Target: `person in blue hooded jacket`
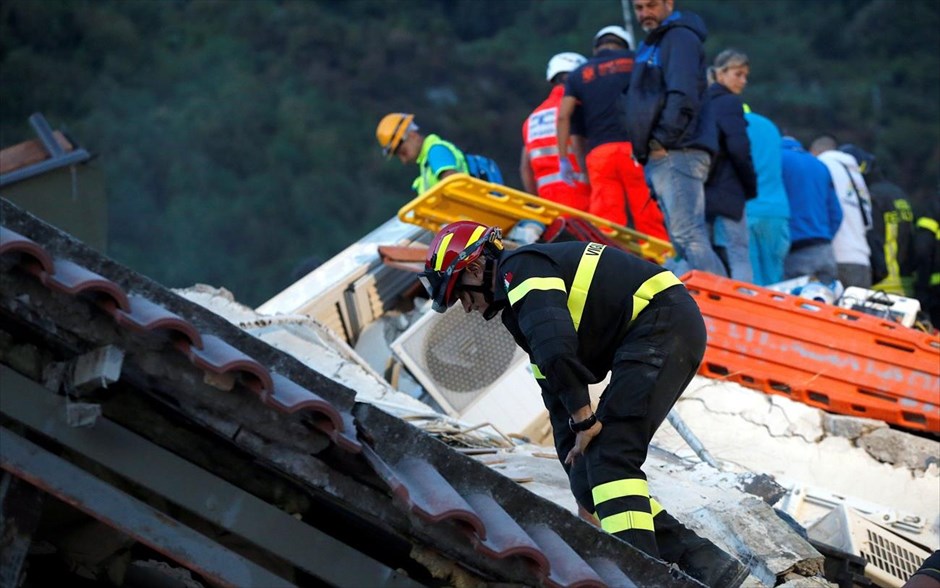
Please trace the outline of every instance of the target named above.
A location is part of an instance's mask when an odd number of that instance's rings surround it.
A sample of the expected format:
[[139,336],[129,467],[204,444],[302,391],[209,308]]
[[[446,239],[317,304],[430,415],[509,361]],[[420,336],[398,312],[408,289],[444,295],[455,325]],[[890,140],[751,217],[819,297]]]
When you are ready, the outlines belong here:
[[754,274],[754,283],[762,286],[781,282],[784,274],[784,261],[790,246],[790,231],[789,227],[790,207],[782,173],[782,137],[776,125],[769,119],[754,112],[745,103],[745,118],[748,124],[747,130],[751,145],[751,154],[758,180],[757,197],[747,202],[745,208],[749,233],[749,242],[751,262]]
[[706,87],[704,45],[707,32],[702,19],[693,13],[674,10],[674,0],[633,0],[634,12],[647,37],[638,49],[629,87],[624,97],[624,112],[629,135],[637,160],[644,165],[647,178],[658,198],[670,239],[679,256],[685,259],[692,268],[726,276],[724,265],[712,247],[706,225],[704,185],[712,158],[717,150],[717,136],[714,121],[707,120],[703,108]]
[[715,121],[719,147],[708,179],[705,184],[705,210],[708,226],[712,228],[712,242],[716,250],[724,252],[731,278],[753,283],[753,273],[749,250],[749,234],[744,204],[757,196],[757,180],[751,155],[751,147],[744,115],[744,104],[739,96],[746,86],[749,73],[749,61],[745,53],[732,49],[726,49],[717,56],[713,66],[708,71],[709,87],[707,92],[706,113]]
[[784,278],[788,279],[808,275],[814,276],[817,280],[825,284],[833,282],[839,274],[831,241],[842,223],[843,212],[835,192],[831,176],[826,166],[810,153],[793,137],[784,137],[782,141],[782,174],[790,206],[790,227],[791,245],[784,263]]

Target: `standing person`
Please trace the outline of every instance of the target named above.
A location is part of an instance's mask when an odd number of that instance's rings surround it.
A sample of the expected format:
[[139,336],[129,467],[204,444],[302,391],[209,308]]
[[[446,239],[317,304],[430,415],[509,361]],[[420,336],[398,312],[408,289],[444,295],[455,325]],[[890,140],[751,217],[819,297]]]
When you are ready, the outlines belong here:
[[832,245],[832,241],[843,220],[843,212],[835,193],[831,177],[826,166],[803,148],[797,140],[791,137],[784,137],[782,141],[782,155],[781,164],[783,179],[790,207],[790,227],[791,244],[784,262],[784,280],[809,275],[828,285],[838,278],[838,269]]
[[871,254],[873,289],[908,297],[912,291],[909,256],[914,217],[912,209],[905,192],[898,186],[884,178],[873,154],[851,144],[840,145],[839,150],[854,156],[859,165],[859,169],[869,184],[869,191],[872,202],[872,229],[867,233]]
[[916,298],[920,301],[922,310],[929,318],[934,328],[940,328],[940,193],[933,198],[925,198],[922,206],[918,206],[913,237],[913,263],[915,275],[914,290]]
[[712,242],[715,248],[725,251],[730,277],[753,283],[753,272],[750,259],[748,227],[744,204],[757,196],[757,180],[751,155],[751,147],[744,115],[744,106],[740,96],[746,86],[749,73],[749,60],[744,53],[727,48],[717,56],[713,65],[708,71],[709,87],[706,94],[709,117],[715,121],[718,139],[718,148],[710,174],[704,186],[706,220],[712,229]]
[[381,119],[376,129],[376,138],[386,158],[397,156],[403,165],[418,163],[420,174],[412,183],[413,190],[420,194],[431,188],[444,178],[455,173],[469,173],[464,153],[453,144],[442,139],[437,134],[423,135],[414,120],[414,115],[407,113],[390,113]]
[[854,157],[846,153],[837,150],[837,144],[834,138],[824,134],[813,141],[810,150],[828,168],[838,198],[843,211],[843,220],[832,242],[839,273],[839,279],[845,287],[855,286],[869,289],[872,285],[871,250],[867,240],[867,233],[872,227],[871,199],[864,179]]
[[745,116],[751,147],[751,153],[758,183],[756,198],[747,202],[745,208],[749,234],[750,257],[754,275],[754,283],[763,286],[783,281],[784,261],[790,246],[790,207],[782,173],[782,137],[776,125],[769,119],[753,111],[745,104]]
[[618,26],[607,26],[598,31],[594,39],[594,56],[569,75],[558,115],[557,138],[563,177],[574,172],[566,167],[572,116],[578,106],[582,114],[586,146],[586,164],[591,191],[589,213],[660,239],[668,239],[661,210],[650,194],[641,166],[636,162],[619,109],[620,97],[629,84],[634,61],[626,30]]
[[658,198],[673,246],[692,268],[727,276],[724,265],[711,246],[705,219],[704,183],[707,177],[712,156],[718,150],[715,123],[703,116],[702,108],[706,86],[703,42],[707,34],[703,21],[693,13],[674,10],[674,0],[632,0],[637,21],[648,35],[639,48],[625,103],[628,131],[637,160],[646,166],[646,175]]
[[[697,304],[676,276],[662,267],[617,249],[579,241],[526,245],[511,251],[504,250],[498,228],[460,220],[443,227],[430,244],[422,281],[428,290],[434,310],[442,313],[459,300],[467,312],[478,311],[488,320],[501,313],[501,321],[529,356],[550,417],[558,457],[569,477],[572,491],[580,506],[597,517],[603,529],[655,557],[660,557],[659,535],[680,526],[649,494],[646,476],[642,470],[651,438],[696,372],[707,344],[705,325]],[[663,544],[663,554],[675,555],[674,562],[695,569],[699,578],[714,586],[735,586],[747,574],[743,567],[728,563],[708,542],[687,531],[681,546]],[[611,370],[611,379],[594,411],[587,385],[603,380]]]
[[[560,162],[557,138],[557,124],[559,108],[564,94],[565,83],[570,73],[588,60],[578,53],[566,52],[557,54],[550,59],[547,66],[546,79],[553,86],[548,98],[528,116],[522,127],[523,145],[520,162],[520,172],[525,190],[542,198],[583,211],[589,211],[590,186],[586,182],[586,176],[582,173],[584,157],[581,142],[582,134],[578,125],[579,132],[572,134],[567,156],[572,172],[571,184],[565,181],[560,172]],[[581,120],[579,115],[572,120]]]

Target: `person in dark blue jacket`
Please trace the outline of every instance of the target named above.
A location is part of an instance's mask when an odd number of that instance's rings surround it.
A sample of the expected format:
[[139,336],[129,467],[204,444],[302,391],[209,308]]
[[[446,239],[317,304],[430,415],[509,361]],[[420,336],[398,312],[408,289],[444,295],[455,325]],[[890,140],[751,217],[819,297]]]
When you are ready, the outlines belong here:
[[706,111],[716,124],[719,148],[709,177],[705,184],[705,217],[712,230],[712,242],[716,249],[724,252],[731,277],[738,280],[754,282],[749,249],[749,235],[744,203],[757,196],[757,180],[752,159],[743,103],[739,96],[746,86],[749,73],[749,60],[744,53],[727,48],[717,56],[713,67],[708,70],[709,87],[707,93]]
[[717,150],[717,139],[714,121],[706,120],[702,108],[706,86],[703,42],[707,34],[704,23],[696,14],[674,10],[674,0],[632,0],[637,21],[648,34],[646,40],[639,46],[629,87],[623,101],[628,131],[635,155],[646,167],[646,176],[658,197],[671,241],[678,254],[693,268],[727,276],[724,266],[711,245],[704,215],[704,185],[713,155]]
[[838,271],[831,242],[842,221],[843,213],[835,192],[830,174],[825,165],[803,148],[797,140],[791,137],[784,137],[782,141],[782,167],[783,179],[790,205],[790,225],[791,245],[784,264],[784,278],[788,279],[810,274],[826,285],[837,279]]

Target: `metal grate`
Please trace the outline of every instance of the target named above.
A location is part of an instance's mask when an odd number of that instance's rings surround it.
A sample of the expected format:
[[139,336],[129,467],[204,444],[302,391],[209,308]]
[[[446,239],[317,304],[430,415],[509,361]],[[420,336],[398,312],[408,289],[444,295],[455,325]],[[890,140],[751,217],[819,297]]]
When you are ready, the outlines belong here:
[[867,541],[860,546],[863,557],[871,564],[903,583],[915,573],[923,563],[925,558],[904,547],[900,541],[892,539],[887,532],[881,532],[873,526],[866,529]]
[[428,391],[447,411],[456,416],[469,406],[511,368],[524,359],[524,354],[498,318],[486,322],[477,312],[468,314],[457,305],[442,315],[431,312],[417,321],[392,346],[393,350]]

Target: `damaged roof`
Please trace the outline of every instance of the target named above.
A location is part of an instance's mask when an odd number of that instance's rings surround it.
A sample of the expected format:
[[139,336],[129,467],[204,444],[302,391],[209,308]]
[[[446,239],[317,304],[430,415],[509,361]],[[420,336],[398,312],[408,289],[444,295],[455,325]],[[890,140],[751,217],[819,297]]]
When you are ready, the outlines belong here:
[[440,555],[453,565],[482,580],[553,586],[697,586],[698,582],[650,558],[474,460],[454,450],[407,423],[375,407],[355,402],[355,393],[234,326],[222,318],[109,259],[3,199],[0,235],[0,313],[57,357],[66,358],[105,345],[115,345],[126,353],[121,379],[136,392],[158,397],[165,406],[226,439],[277,473],[316,495],[318,500],[396,536]]

